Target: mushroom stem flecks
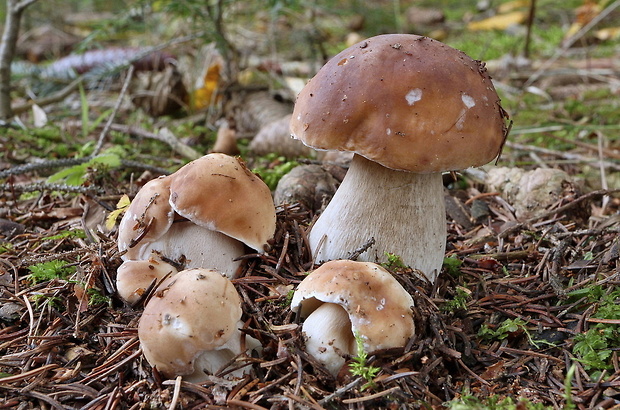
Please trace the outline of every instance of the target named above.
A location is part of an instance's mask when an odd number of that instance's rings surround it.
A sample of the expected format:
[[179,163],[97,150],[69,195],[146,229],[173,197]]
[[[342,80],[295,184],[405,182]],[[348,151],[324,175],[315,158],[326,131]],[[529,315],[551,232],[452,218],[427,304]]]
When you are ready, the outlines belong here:
[[[446,230],[445,209],[443,197],[443,186],[441,173],[423,174],[392,170],[359,155],[355,155],[346,176],[331,201],[312,228],[309,238],[312,251],[316,262],[350,257],[352,252],[362,247],[374,238],[374,245],[358,256],[359,261],[386,262],[386,252],[398,255],[404,263],[421,271],[433,282],[441,268],[445,252]],[[416,240],[395,240],[395,238],[412,238]]]

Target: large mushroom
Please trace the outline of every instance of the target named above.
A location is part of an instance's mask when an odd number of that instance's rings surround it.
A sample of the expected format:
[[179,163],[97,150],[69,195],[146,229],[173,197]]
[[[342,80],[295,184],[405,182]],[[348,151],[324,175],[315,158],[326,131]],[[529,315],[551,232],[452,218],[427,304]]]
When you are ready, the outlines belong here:
[[414,303],[411,296],[390,273],[379,265],[369,262],[359,262],[347,260],[334,260],[324,264],[312,272],[300,283],[293,296],[290,308],[305,318],[302,328],[306,341],[306,351],[323,364],[330,373],[336,375],[344,364],[347,356],[357,354],[355,336],[361,337],[366,353],[382,349],[405,346],[415,332],[412,309]]
[[291,122],[292,135],[317,150],[353,151],[355,155],[345,178],[335,195],[310,232],[309,240],[316,261],[345,258],[374,240],[374,245],[359,256],[360,261],[386,261],[385,252],[398,254],[406,264],[423,272],[432,282],[441,268],[445,251],[446,231],[441,172],[486,164],[499,155],[507,133],[506,114],[483,63],[471,59],[464,53],[429,38],[406,34],[390,34],[369,38],[343,51],[326,63],[298,96]]
[[[239,328],[243,327],[241,301],[233,283],[219,272],[209,269],[192,269],[183,271],[164,281],[147,304],[139,321],[138,332],[143,352],[148,362],[167,377],[184,376],[186,380],[194,382],[204,381],[208,374],[214,374],[246,351],[258,348],[260,344],[256,339],[244,335]],[[249,367],[243,367],[228,374],[232,376],[241,376],[249,371]]]

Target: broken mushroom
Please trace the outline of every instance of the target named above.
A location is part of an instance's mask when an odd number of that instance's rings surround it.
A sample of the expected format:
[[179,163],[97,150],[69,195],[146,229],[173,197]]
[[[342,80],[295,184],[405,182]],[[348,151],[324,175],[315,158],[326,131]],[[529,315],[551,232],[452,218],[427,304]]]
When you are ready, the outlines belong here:
[[[239,329],[244,325],[241,320],[242,312],[240,298],[233,284],[220,272],[209,269],[191,269],[182,271],[163,282],[146,306],[138,324],[138,333],[143,353],[150,364],[167,377],[183,376],[187,381],[196,382],[204,381],[208,375],[216,373],[245,351],[255,349],[260,345],[256,339],[244,335]],[[246,366],[232,371],[229,375],[238,377],[248,372],[250,368]]]
[[473,60],[462,52],[429,38],[406,34],[389,34],[369,38],[345,50],[327,62],[299,94],[291,121],[292,135],[317,150],[351,151],[355,153],[347,174],[332,200],[312,228],[309,237],[311,248],[317,262],[348,257],[355,251],[374,241],[374,246],[360,254],[359,260],[385,262],[387,251],[399,255],[406,264],[423,272],[432,282],[441,268],[444,256],[446,237],[446,221],[443,200],[442,172],[486,164],[498,156],[507,133],[506,114],[483,63]]
[[331,374],[336,375],[345,362],[345,356],[356,354],[355,336],[361,337],[365,351],[370,352],[382,349],[405,346],[415,332],[412,310],[414,303],[411,296],[390,273],[379,265],[369,262],[359,262],[347,260],[337,260],[327,262],[312,272],[300,283],[293,296],[290,308],[305,318],[302,328],[306,341],[306,350],[329,370]]

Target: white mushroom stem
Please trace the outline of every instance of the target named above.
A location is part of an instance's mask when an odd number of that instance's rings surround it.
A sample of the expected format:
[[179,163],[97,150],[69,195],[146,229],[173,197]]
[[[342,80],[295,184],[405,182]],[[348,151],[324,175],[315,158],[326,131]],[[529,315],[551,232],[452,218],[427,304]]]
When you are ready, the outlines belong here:
[[[223,345],[213,350],[207,350],[203,351],[195,358],[194,365],[194,373],[183,378],[191,382],[200,382],[206,380],[209,375],[215,375],[219,370],[224,370],[225,366],[236,367],[231,361],[244,352],[241,345],[241,340],[245,337],[245,353],[254,350],[258,351],[262,350],[260,342],[256,339],[250,336],[243,334],[239,329],[243,327],[243,322],[239,321],[235,330],[228,341]],[[249,371],[250,367],[246,366],[226,373],[229,376],[240,378]]]
[[386,252],[400,256],[405,264],[422,271],[432,283],[442,267],[446,241],[446,222],[441,173],[422,174],[388,169],[359,155],[355,155],[344,179],[333,198],[312,228],[309,238],[312,251],[316,262],[347,258],[374,238],[375,244],[358,257],[358,261],[386,262]]
[[185,262],[185,269],[198,268],[205,268],[214,269],[222,272],[229,278],[233,278],[241,262],[234,260],[246,253],[243,243],[219,232],[202,227],[188,221],[174,223],[165,235],[145,246],[139,256],[144,259],[149,258],[154,250],[172,260]]
[[336,376],[346,361],[343,356],[355,354],[356,350],[355,340],[352,329],[352,324],[348,314],[342,306],[332,303],[323,303],[306,318],[302,326],[302,330],[306,338],[306,351],[318,361],[323,364],[332,375]]

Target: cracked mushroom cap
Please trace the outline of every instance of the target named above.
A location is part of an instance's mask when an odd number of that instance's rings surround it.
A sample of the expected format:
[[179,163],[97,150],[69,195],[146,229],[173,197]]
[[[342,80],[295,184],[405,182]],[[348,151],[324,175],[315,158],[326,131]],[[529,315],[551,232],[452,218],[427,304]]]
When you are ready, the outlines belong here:
[[170,186],[170,204],[177,213],[198,225],[224,234],[243,242],[250,247],[260,252],[264,252],[268,240],[274,235],[276,218],[275,209],[269,188],[259,177],[250,171],[240,159],[223,154],[214,153],[202,157],[187,164],[177,171]]
[[[240,298],[232,283],[218,271],[207,269],[191,269],[182,271],[163,282],[145,307],[138,326],[138,333],[144,355],[150,364],[169,377],[180,375],[195,375],[201,373],[203,369],[195,369],[195,363],[203,353],[211,351],[222,351],[231,345],[239,346],[238,338],[242,336],[238,329],[242,312]],[[237,350],[234,355],[241,353]]]
[[118,230],[118,248],[120,252],[127,251],[122,257],[124,260],[139,259],[143,247],[163,236],[173,223],[174,212],[169,203],[170,176],[163,176],[147,182],[137,193],[120,222]]
[[391,169],[425,173],[462,169],[488,163],[499,155],[506,135],[506,114],[483,63],[473,60],[464,53],[433,39],[409,34],[388,34],[369,38],[346,49],[327,62],[298,95],[291,121],[291,134],[309,146],[321,150],[352,151]]
[[347,260],[334,260],[324,264],[309,274],[298,286],[291,301],[291,309],[307,320],[325,304],[334,304],[342,307],[347,314],[350,321],[352,334],[358,334],[362,337],[366,351],[370,352],[380,349],[405,346],[415,332],[412,312],[413,300],[411,296],[390,273],[379,265],[369,262],[359,262]]

